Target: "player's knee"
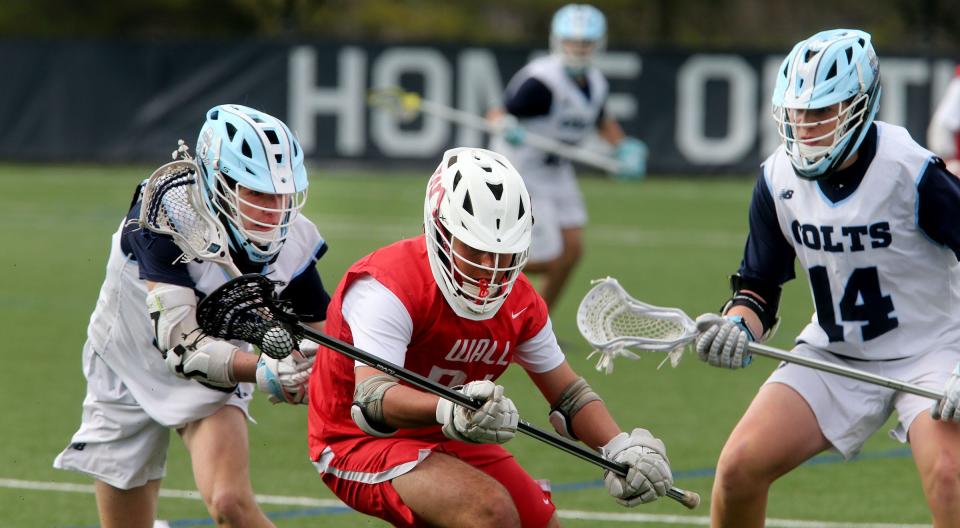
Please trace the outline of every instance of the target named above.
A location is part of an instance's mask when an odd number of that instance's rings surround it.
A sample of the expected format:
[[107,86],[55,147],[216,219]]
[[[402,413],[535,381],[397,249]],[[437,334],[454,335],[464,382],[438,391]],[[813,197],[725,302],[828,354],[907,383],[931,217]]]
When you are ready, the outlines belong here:
[[249,519],[253,517],[257,507],[252,496],[246,493],[235,490],[226,489],[216,491],[210,499],[208,505],[211,515],[217,526],[236,526],[242,524],[245,519]]
[[932,504],[942,505],[949,504],[960,504],[960,460],[945,449],[937,458],[926,478],[927,499]]
[[519,513],[509,493],[499,483],[494,486],[490,486],[490,490],[472,499],[472,506],[466,516],[468,525],[472,527],[514,527],[519,528],[521,525]]
[[716,472],[716,490],[724,495],[733,496],[746,493],[753,493],[754,489],[768,486],[773,481],[763,468],[758,462],[757,458],[745,444],[728,444],[724,448],[718,461]]

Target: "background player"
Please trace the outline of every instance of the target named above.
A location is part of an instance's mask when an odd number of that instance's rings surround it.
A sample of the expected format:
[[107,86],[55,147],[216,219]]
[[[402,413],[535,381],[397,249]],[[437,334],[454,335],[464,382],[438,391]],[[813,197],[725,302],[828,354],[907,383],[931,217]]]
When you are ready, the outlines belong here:
[[539,290],[549,309],[556,304],[570,274],[583,255],[582,230],[588,218],[571,161],[523,144],[524,130],[572,144],[581,143],[594,131],[607,142],[616,147],[616,156],[629,168],[620,176],[636,178],[644,175],[647,148],[639,140],[627,137],[614,119],[604,109],[609,91],[607,80],[591,63],[593,56],[605,48],[606,22],[603,14],[591,5],[570,4],[557,11],[552,20],[550,42],[552,54],[534,60],[518,72],[508,84],[505,95],[505,108],[491,110],[487,117],[505,129],[505,135],[494,140],[493,149],[512,161],[524,179],[536,209],[536,214],[529,262],[524,272],[543,274]]
[[327,332],[366,351],[487,403],[476,413],[400,383],[394,378],[321,346],[318,356],[324,368],[315,369],[311,379],[309,427],[310,455],[325,484],[352,508],[399,526],[541,526],[559,524],[548,496],[500,444],[513,438],[519,421],[515,405],[494,382],[513,361],[522,366],[552,407],[551,421],[560,433],[603,451],[604,456],[630,466],[628,478],[605,474],[606,489],[623,504],[631,506],[663,496],[673,482],[663,443],[641,428],[622,434],[598,395],[570,368],[558,346],[544,302],[521,273],[530,243],[531,203],[520,176],[505,157],[483,149],[459,148],[447,151],[428,184],[424,208],[425,235],[400,241],[369,254],[351,267],[336,290],[328,312]]
[[947,169],[956,174],[960,174],[960,66],[957,66],[956,74],[948,84],[947,88],[937,106],[928,126],[927,135],[928,148],[945,160]]
[[[917,145],[904,129],[874,120],[880,97],[880,71],[869,33],[844,29],[821,32],[797,44],[780,67],[773,101],[782,144],[763,164],[749,211],[750,230],[739,274],[732,278],[733,296],[724,306],[723,315],[705,314],[699,317],[697,351],[702,359],[717,367],[738,368],[750,365],[746,342],[767,339],[776,327],[781,284],[793,277],[795,257],[808,277],[817,312],[799,336],[793,353],[849,366],[940,390],[960,357],[960,270],[957,259],[960,254],[960,184],[933,154]],[[927,411],[930,400],[787,363],[776,370],[763,386],[725,444],[719,459],[710,515],[714,526],[763,526],[768,490],[773,481],[821,451],[832,448],[850,459],[896,409],[898,420],[893,436],[910,444],[935,526],[960,526],[960,424],[935,421]]]
[[[56,467],[93,475],[102,527],[153,527],[160,481],[164,475],[170,428],[178,431],[190,455],[196,483],[213,520],[221,526],[273,526],[255,503],[249,478],[246,422],[253,381],[273,400],[303,404],[313,356],[296,352],[281,362],[239,350],[233,343],[206,338],[194,344],[195,314],[198,296],[207,294],[227,280],[224,272],[213,262],[178,262],[181,252],[171,240],[136,227],[141,204],[139,187],[127,216],[113,237],[106,278],[88,328],[88,338],[83,350],[83,370],[88,382],[81,427],[54,463]],[[299,317],[320,329],[329,299],[314,265],[328,247],[312,222],[298,214],[304,203],[308,182],[301,148],[285,124],[270,115],[239,105],[220,105],[209,110],[197,141],[198,162],[208,205],[229,231],[231,256],[242,272],[263,273],[284,283],[279,294],[290,301]]]

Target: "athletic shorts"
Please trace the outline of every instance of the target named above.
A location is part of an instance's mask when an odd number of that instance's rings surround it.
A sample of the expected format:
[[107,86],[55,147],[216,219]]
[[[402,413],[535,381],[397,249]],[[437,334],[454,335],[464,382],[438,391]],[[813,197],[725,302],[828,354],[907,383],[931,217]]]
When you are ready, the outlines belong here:
[[[145,412],[118,375],[87,345],[84,349],[84,373],[87,379],[87,392],[83,402],[82,423],[67,447],[56,458],[53,464],[55,468],[84,473],[119,489],[130,489],[142,486],[149,481],[163,478],[171,428],[158,423]],[[237,406],[246,414],[250,396],[241,397],[235,392],[225,404]]]
[[[867,439],[883,425],[895,410],[898,420],[896,427],[890,431],[890,436],[903,443],[907,443],[909,429],[913,421],[920,413],[929,412],[934,402],[930,399],[798,365],[782,362],[765,383],[782,383],[796,390],[806,401],[813,411],[823,434],[836,450],[847,460],[858,453]],[[938,391],[942,390],[954,367],[960,359],[960,352],[947,351],[896,360],[882,361],[849,360],[805,344],[800,344],[791,352],[798,355],[831,362]]]
[[391,480],[412,470],[433,452],[442,453],[458,458],[488,474],[502,484],[510,494],[519,513],[523,527],[544,527],[556,510],[550,498],[548,483],[532,479],[505,448],[494,444],[471,444],[452,440],[430,441],[413,438],[380,438],[368,437],[358,442],[354,439],[328,445],[314,464],[325,484],[346,504],[359,512],[380,518],[398,527],[416,527],[425,525],[402,500],[391,484]]
[[530,195],[534,219],[529,260],[533,262],[544,262],[552,260],[560,256],[563,250],[562,229],[581,228],[587,223],[587,214],[582,195],[578,186],[572,166],[566,163],[556,166],[545,166],[523,172],[524,181]]

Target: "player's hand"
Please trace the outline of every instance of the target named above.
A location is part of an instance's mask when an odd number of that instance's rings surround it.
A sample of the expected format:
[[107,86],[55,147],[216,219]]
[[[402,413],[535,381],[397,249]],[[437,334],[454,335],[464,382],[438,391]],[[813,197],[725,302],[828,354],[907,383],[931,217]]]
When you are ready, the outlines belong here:
[[619,179],[626,180],[640,180],[645,178],[648,153],[648,149],[645,143],[633,137],[626,137],[618,143],[614,154],[618,164],[618,168],[615,174]]
[[519,414],[513,402],[503,394],[503,387],[487,380],[470,382],[457,390],[467,396],[485,402],[480,409],[474,411],[444,399],[439,400],[436,410],[436,421],[443,425],[442,430],[445,436],[451,439],[474,443],[505,443],[515,436],[519,420]]
[[666,494],[673,483],[672,475],[664,443],[650,434],[646,429],[636,428],[629,434],[621,432],[600,449],[602,454],[607,460],[627,465],[628,469],[626,478],[608,470],[604,472],[604,483],[609,494],[615,498],[620,505],[632,507],[638,504],[651,502]]
[[274,404],[284,402],[291,404],[308,404],[308,386],[310,374],[316,357],[315,347],[312,354],[302,352],[295,349],[285,358],[278,360],[262,354],[257,365],[256,376],[257,386],[259,390],[269,395],[269,401]]
[[233,368],[232,362],[237,349],[233,344],[220,340],[207,340],[198,347],[179,345],[163,353],[163,358],[168,369],[177,376],[186,379],[193,379],[206,386],[220,390],[232,390],[237,383],[232,374]]
[[747,343],[755,340],[739,316],[722,317],[714,313],[707,313],[699,316],[696,320],[697,330],[701,333],[696,341],[696,349],[700,360],[707,362],[711,365],[723,368],[736,369],[748,366],[752,361],[752,356],[747,350]]
[[506,142],[514,146],[521,146],[525,141],[526,130],[520,124],[516,117],[510,114],[504,114],[493,123]]
[[944,387],[944,400],[936,401],[931,409],[931,416],[937,420],[960,422],[960,363],[958,363]]

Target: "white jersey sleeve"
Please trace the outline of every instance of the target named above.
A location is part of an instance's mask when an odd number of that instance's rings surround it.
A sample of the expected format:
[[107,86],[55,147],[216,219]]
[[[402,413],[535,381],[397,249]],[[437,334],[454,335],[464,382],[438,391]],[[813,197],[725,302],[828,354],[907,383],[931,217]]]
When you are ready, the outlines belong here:
[[[396,295],[381,283],[371,276],[366,276],[356,280],[345,292],[342,303],[342,313],[351,330],[354,346],[374,356],[400,366],[404,365],[407,348],[412,338],[413,328],[413,321],[406,308]],[[355,367],[364,366],[362,362],[355,362]]]
[[548,316],[546,323],[540,331],[530,339],[518,345],[513,360],[529,372],[540,373],[549,371],[559,366],[565,359],[552,328],[552,322]]

